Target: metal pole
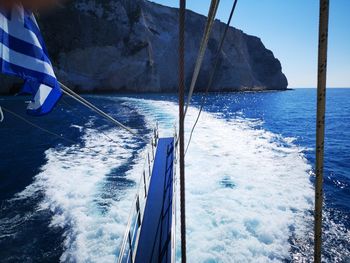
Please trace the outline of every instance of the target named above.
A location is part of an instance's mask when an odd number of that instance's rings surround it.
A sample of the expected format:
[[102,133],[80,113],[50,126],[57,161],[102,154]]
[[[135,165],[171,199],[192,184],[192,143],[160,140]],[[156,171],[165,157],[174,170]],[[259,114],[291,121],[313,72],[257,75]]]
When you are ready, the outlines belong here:
[[319,33],[318,60],[318,75],[317,98],[317,115],[316,138],[316,174],[315,197],[315,206],[314,247],[314,263],[321,263],[322,245],[322,217],[323,195],[323,179],[324,157],[324,148],[325,126],[326,93],[327,58],[328,38],[329,8],[329,0],[320,0],[320,10]]
[[186,263],[186,226],[185,203],[185,175],[184,144],[184,106],[185,84],[185,72],[184,68],[185,66],[184,62],[185,54],[185,20],[186,4],[186,0],[180,0],[179,19],[179,133],[180,171],[180,200],[181,234],[181,255],[182,263]]

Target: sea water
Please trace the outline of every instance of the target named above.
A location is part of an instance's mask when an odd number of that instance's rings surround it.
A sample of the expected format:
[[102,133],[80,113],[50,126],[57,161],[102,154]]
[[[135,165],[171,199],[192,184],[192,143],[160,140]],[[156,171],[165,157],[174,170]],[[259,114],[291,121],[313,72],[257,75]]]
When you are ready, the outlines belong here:
[[[314,190],[315,119],[316,89],[297,89],[283,92],[210,94],[186,156],[186,187],[188,256],[189,262],[307,262],[312,259]],[[143,167],[146,145],[143,140],[111,125],[70,99],[64,98],[52,113],[39,119],[24,115],[25,106],[22,97],[0,97],[0,105],[12,110],[29,120],[75,143],[70,143],[35,128],[5,112],[5,120],[0,126],[0,262],[114,262],[118,255],[132,202]],[[350,89],[329,89],[327,102],[325,176],[324,233],[324,259],[328,262],[350,262]],[[178,108],[176,94],[134,95],[90,95],[85,98],[128,126],[136,130],[140,138],[151,139],[153,126],[158,122],[161,136],[171,136],[174,132]],[[194,97],[186,119],[186,139],[197,115],[201,98],[200,93]]]

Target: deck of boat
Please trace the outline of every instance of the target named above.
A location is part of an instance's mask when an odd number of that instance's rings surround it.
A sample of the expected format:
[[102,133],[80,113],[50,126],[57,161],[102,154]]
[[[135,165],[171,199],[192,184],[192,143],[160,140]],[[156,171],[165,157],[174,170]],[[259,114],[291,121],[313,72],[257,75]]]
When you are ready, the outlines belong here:
[[175,220],[172,215],[173,211],[173,193],[174,173],[173,169],[174,161],[174,138],[159,138],[151,180],[140,233],[135,260],[135,262],[171,262],[172,230],[172,220]]

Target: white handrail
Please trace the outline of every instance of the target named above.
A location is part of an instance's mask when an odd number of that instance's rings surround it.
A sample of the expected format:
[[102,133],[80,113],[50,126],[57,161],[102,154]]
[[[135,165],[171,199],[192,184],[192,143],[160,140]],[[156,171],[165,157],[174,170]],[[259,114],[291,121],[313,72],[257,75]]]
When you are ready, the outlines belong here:
[[174,164],[173,185],[173,190],[172,209],[172,218],[171,237],[171,250],[172,248],[171,255],[171,263],[175,263],[176,261],[176,195],[177,173],[176,174],[177,154],[177,146],[176,141],[177,143],[177,136],[176,129],[175,127],[174,142]]

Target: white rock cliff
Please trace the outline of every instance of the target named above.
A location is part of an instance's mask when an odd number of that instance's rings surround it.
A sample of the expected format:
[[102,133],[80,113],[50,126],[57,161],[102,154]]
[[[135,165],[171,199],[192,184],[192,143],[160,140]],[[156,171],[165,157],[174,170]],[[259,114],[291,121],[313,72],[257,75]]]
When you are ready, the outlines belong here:
[[[39,18],[39,22],[59,79],[76,90],[86,92],[173,92],[177,90],[178,36],[178,10],[143,0],[73,0],[63,8]],[[221,56],[220,63],[215,79],[212,91],[269,90],[267,89],[282,90],[287,88],[287,80],[282,71],[280,62],[275,58],[272,52],[266,49],[259,38],[250,36],[235,28],[230,28]],[[204,16],[188,11],[186,18],[186,82],[190,83],[191,78],[206,20]],[[225,27],[224,23],[216,21],[213,30],[201,72],[196,89],[198,91],[205,89],[222,33]],[[3,92],[8,91],[10,86],[8,80],[1,79],[7,83],[0,83]]]

